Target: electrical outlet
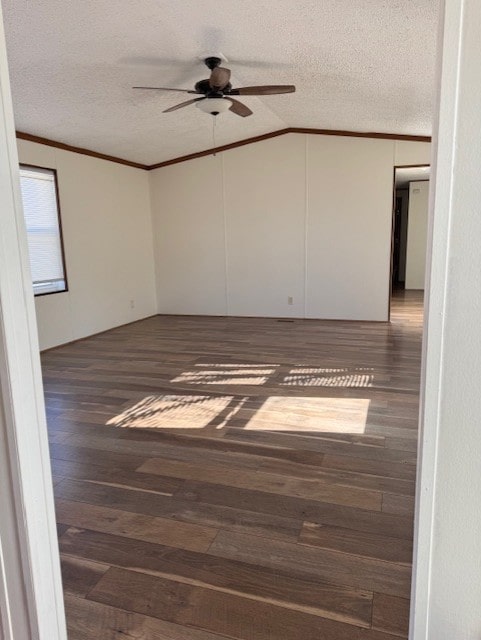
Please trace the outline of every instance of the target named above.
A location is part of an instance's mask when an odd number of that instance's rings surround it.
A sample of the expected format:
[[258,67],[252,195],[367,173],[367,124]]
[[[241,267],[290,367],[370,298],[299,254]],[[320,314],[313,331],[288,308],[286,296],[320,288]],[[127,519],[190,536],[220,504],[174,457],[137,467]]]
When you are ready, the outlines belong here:
[[130,308],[133,309],[135,308],[135,302],[134,300],[130,300]]
[[292,296],[288,296],[288,305],[293,305],[293,298]]

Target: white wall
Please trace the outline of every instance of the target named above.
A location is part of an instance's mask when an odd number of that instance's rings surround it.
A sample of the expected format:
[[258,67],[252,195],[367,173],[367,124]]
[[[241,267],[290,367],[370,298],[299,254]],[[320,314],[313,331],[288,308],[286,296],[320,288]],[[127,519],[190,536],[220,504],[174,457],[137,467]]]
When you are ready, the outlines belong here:
[[431,145],[424,142],[408,141],[398,140],[394,142],[394,163],[396,167],[406,166],[410,166],[418,164],[431,164]]
[[156,259],[158,308],[160,313],[386,320],[388,313],[393,175],[393,165],[429,162],[430,145],[426,143],[316,135],[289,134],[218,154],[158,169],[150,173]]
[[18,139],[19,162],[57,169],[57,174],[69,292],[35,297],[40,347],[45,349],[154,314],[156,309],[151,213],[147,172],[142,170]]
[[411,640],[479,640],[481,636],[481,395],[479,385],[481,377],[481,332],[478,324],[481,314],[481,214],[481,149],[476,136],[481,129],[481,97],[479,67],[481,56],[481,3],[477,0],[444,0],[442,64],[438,143],[433,175],[434,216],[431,222],[432,235],[430,281],[428,295],[427,338],[425,342],[421,442],[417,492],[416,544],[411,632]]
[[209,156],[192,171],[190,162],[169,166],[162,170],[152,192],[152,198],[165,214],[161,216],[153,216],[153,225],[156,254],[157,293],[160,307],[164,312],[222,315],[226,314],[225,299],[225,270],[222,156]]
[[4,640],[67,640],[54,507],[52,480],[48,456],[48,444],[33,294],[28,264],[27,237],[21,204],[19,172],[1,7],[0,8],[0,504],[0,637]]
[[[245,316],[304,316],[305,230],[306,193],[305,182],[306,169],[305,137],[296,135],[285,135],[251,147],[245,146],[223,154],[224,180],[224,211],[226,227],[227,297],[227,311],[230,315]],[[288,304],[289,295],[293,300],[293,305]]]
[[406,289],[416,289],[420,290],[424,289],[426,260],[427,241],[428,219],[429,189],[429,181],[412,181],[409,186],[408,231],[407,240],[406,263],[406,274],[405,285]]
[[57,169],[69,292],[35,298],[41,349],[46,349],[160,312],[185,314],[306,317],[387,320],[393,163],[420,163],[429,160],[429,144],[372,139],[290,134],[150,172],[18,139],[20,162]]
[[306,261],[307,267],[306,316],[312,318],[371,320],[387,320],[388,312],[393,190],[393,142],[388,140],[339,137],[309,136],[308,141],[308,224]]

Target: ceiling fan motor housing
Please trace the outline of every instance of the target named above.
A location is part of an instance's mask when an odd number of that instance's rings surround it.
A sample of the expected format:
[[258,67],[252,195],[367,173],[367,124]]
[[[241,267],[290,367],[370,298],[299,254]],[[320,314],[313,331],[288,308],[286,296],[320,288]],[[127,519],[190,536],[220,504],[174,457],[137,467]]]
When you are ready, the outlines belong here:
[[233,88],[230,82],[226,85],[222,91],[213,90],[209,83],[209,79],[199,80],[195,85],[195,91],[203,94],[209,97],[222,97],[223,93],[229,92]]

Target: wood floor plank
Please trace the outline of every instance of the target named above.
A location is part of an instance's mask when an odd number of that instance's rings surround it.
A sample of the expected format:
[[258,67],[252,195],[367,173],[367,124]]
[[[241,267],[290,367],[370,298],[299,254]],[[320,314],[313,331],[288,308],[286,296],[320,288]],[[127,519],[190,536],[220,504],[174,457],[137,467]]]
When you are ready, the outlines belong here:
[[404,638],[408,638],[409,626],[409,619],[410,603],[408,599],[394,597],[383,594],[375,594],[372,619],[372,628]]
[[110,567],[108,565],[81,558],[61,556],[61,562],[62,580],[64,593],[84,598]]
[[87,530],[70,529],[61,539],[62,554],[83,558],[95,558],[96,562],[147,573],[192,586],[200,586],[216,592],[236,594],[251,600],[257,600],[366,628],[370,627],[372,611],[372,592],[345,587],[306,577],[301,579],[285,572],[238,561],[220,558],[207,554],[196,553]]
[[294,436],[290,433],[257,432],[253,434],[242,429],[230,428],[224,438],[236,442],[257,442],[264,445],[273,444],[282,445],[286,447],[296,447],[297,455],[295,461],[302,461],[306,464],[322,464],[321,455],[326,453],[342,455],[350,457],[415,464],[416,460],[416,451],[407,450],[390,447],[387,451],[383,441],[383,446],[375,446],[379,442],[372,437],[368,440],[362,440],[363,436],[359,435],[355,441],[347,441],[337,440],[333,434],[330,438],[325,437]]
[[304,478],[317,479],[325,483],[364,489],[373,491],[390,492],[411,496],[415,494],[415,482],[410,480],[399,479],[342,470],[328,469],[324,467],[318,467],[284,461],[281,463],[275,460],[261,463],[260,469],[263,471],[271,472],[297,478]]
[[69,640],[121,640],[125,639],[146,640],[229,640],[226,637],[171,623],[155,618],[138,614],[111,606],[71,596],[67,593],[65,600],[68,634]]
[[417,434],[415,433],[412,437],[408,438],[392,437],[385,437],[385,444],[386,448],[393,449],[415,452],[417,456],[418,445]]
[[414,481],[416,476],[416,467],[414,464],[400,463],[394,463],[389,461],[377,460],[368,460],[361,458],[357,458],[332,454],[326,454],[323,461],[323,465],[329,468],[338,469],[383,476],[393,478],[405,479]]
[[[297,540],[302,524],[301,512],[298,508],[295,512],[298,517],[285,517],[273,510],[265,512],[249,508],[243,509],[233,505],[199,504],[190,499],[183,499],[178,496],[172,497],[160,493],[131,491],[123,487],[108,486],[97,483],[84,482],[62,479],[55,487],[55,494],[58,499],[71,500],[111,508],[116,508],[126,512],[143,514],[198,524],[205,526],[261,535],[266,535],[274,539]],[[397,530],[402,518],[376,512],[380,518],[386,518],[389,526]],[[371,513],[363,511],[363,515]]]
[[320,640],[361,640],[393,640],[392,636],[373,630],[367,630],[262,602],[249,600],[235,595],[222,593],[213,597],[210,590],[181,584],[140,573],[126,571],[122,569],[111,568],[89,595],[90,599],[109,605],[114,602],[124,609],[153,616],[171,622],[227,636],[234,639],[267,640],[278,638],[285,640]]
[[317,548],[278,541],[273,541],[259,537],[221,531],[209,549],[210,554],[229,559],[239,559],[246,562],[257,563],[268,568],[283,570],[297,576],[315,576],[335,584],[409,598],[410,590],[410,566],[368,558],[326,549]]
[[417,440],[417,420],[410,420],[411,424],[409,427],[404,424],[403,423],[402,419],[396,417],[391,422],[392,424],[388,425],[384,419],[369,425],[369,433],[375,435],[382,435],[386,437]]
[[382,511],[386,513],[396,514],[413,517],[415,505],[413,496],[388,493],[384,493],[383,496]]
[[318,434],[314,437],[286,432],[281,433],[277,432],[248,431],[241,429],[228,427],[220,438],[179,434],[174,431],[166,432],[155,430],[127,430],[122,431],[122,437],[128,439],[135,439],[139,437],[152,441],[159,441],[186,445],[199,448],[208,448],[214,450],[255,454],[298,462],[306,462],[305,456],[309,456],[310,460],[309,464],[317,464],[323,452],[322,446],[328,443],[335,443],[354,446],[385,448],[385,437],[362,434],[335,433],[328,433]]
[[319,480],[310,480],[293,478],[257,471],[245,471],[218,465],[207,465],[202,462],[196,463],[178,462],[157,458],[152,458],[136,469],[140,473],[168,475],[182,479],[197,479],[201,481],[248,489],[280,494],[286,496],[310,498],[327,502],[377,511],[381,510],[382,498],[381,492],[359,489],[354,487],[323,483]]
[[183,486],[183,479],[167,476],[143,474],[127,470],[123,467],[108,465],[104,466],[91,464],[87,462],[68,461],[52,459],[52,473],[57,477],[93,482],[110,486],[114,486],[140,491],[155,493],[162,495],[171,496]]
[[49,445],[50,446],[64,442],[65,440],[68,436],[68,434],[61,432],[55,432],[51,431],[48,435],[48,439]]
[[[269,473],[307,479],[318,479],[330,484],[336,484],[379,491],[403,493],[407,495],[414,494],[415,485],[414,481],[370,475],[346,471],[338,471],[322,467],[324,454],[316,451],[309,451],[304,448],[288,448],[284,446],[268,446],[266,441],[259,445],[233,440],[179,436],[172,434],[158,434],[147,431],[137,432],[130,438],[136,440],[148,440],[158,444],[159,440],[163,443],[175,443],[175,447],[162,447],[162,457],[171,450],[171,456],[175,459],[190,461],[199,457],[204,461],[210,460],[230,466],[246,467],[250,461],[251,467]],[[354,445],[355,449],[360,451],[360,457],[363,457],[365,449],[377,449],[381,454],[385,454],[385,448],[360,445]],[[213,459],[210,449],[222,453]],[[297,441],[290,438],[291,446]],[[233,457],[232,453],[244,455]],[[299,446],[307,447],[303,441]]]
[[357,531],[305,522],[301,531],[299,541],[304,544],[380,560],[408,565],[412,564],[412,542],[408,540],[402,540],[376,534]]
[[57,535],[59,539],[65,532],[66,532],[69,527],[68,525],[57,522],[57,526],[56,524],[57,530]]
[[[129,452],[121,453],[113,451],[108,452],[104,450],[98,449],[94,446],[87,446],[83,447],[64,443],[60,444],[55,444],[50,447],[50,456],[52,460],[59,460],[76,462],[81,463],[87,463],[91,465],[112,466],[126,470],[134,470],[143,463],[148,456],[136,455],[134,449]],[[76,429],[81,428],[76,425]],[[92,445],[94,441],[89,441]]]
[[[422,293],[402,292],[393,297],[390,323],[295,320],[289,324],[272,319],[157,316],[42,354],[46,404],[55,487],[61,518],[58,529],[63,557],[70,640],[110,640],[130,637],[145,640],[346,640],[387,640],[406,636],[413,520],[422,326]],[[106,603],[84,600],[97,590]]]
[[131,513],[115,509],[88,504],[63,500],[56,500],[56,507],[57,520],[70,526],[86,528],[106,533],[112,533],[141,540],[148,541],[198,551],[206,551],[217,535],[218,530],[214,528],[145,515]]
[[291,448],[298,446],[303,450],[322,453],[322,447],[327,442],[332,442],[343,443],[362,446],[385,447],[385,437],[380,435],[374,435],[363,433],[336,433],[326,432],[313,434],[299,433],[292,431],[283,432],[271,431],[262,431],[246,430],[242,428],[228,426],[224,435],[225,440],[231,440],[235,442],[241,442],[261,444],[265,446],[275,446]]
[[208,504],[231,507],[235,505],[239,508],[260,513],[268,514],[333,526],[410,540],[412,540],[413,522],[411,517],[361,509],[318,501],[279,495],[258,491],[249,490],[217,484],[194,481],[187,481],[175,494],[176,499],[190,500],[203,505]]

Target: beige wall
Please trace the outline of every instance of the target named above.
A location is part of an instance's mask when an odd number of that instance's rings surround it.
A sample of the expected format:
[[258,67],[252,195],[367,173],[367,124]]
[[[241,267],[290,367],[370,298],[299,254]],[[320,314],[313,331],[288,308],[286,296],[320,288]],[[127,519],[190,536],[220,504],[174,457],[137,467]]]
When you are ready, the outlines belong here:
[[35,298],[41,349],[45,349],[157,313],[332,318],[387,320],[393,165],[429,162],[430,144],[372,139],[290,134],[218,154],[149,172],[26,141],[18,140],[20,162],[57,169],[69,292]]
[[[306,191],[305,186],[305,144],[302,136],[288,134],[253,146],[241,147],[223,155],[224,212],[226,231],[225,236],[227,313],[231,315],[252,316],[299,316],[304,314],[305,222]],[[293,300],[293,305],[288,304],[289,295]]]
[[393,143],[388,140],[311,136],[308,140],[308,170],[307,179],[309,204],[308,208],[306,317],[315,318],[370,320],[387,320],[390,260],[390,246],[392,211]]
[[161,299],[160,311],[190,314],[222,315],[226,313],[225,302],[226,284],[224,242],[222,155],[209,156],[193,170],[189,161],[154,172],[160,176],[160,181],[154,180],[152,193],[157,209],[166,215],[153,215],[153,230],[155,242],[157,294]]
[[426,143],[315,135],[289,134],[258,143],[152,171],[150,177],[156,259],[158,308],[160,313],[296,317],[375,320],[387,320],[388,309],[392,207],[393,165],[430,163],[430,145]]
[[410,182],[409,195],[408,224],[408,229],[406,259],[406,278],[405,283],[406,289],[424,289],[427,245],[428,214],[429,194],[429,181]]
[[409,166],[419,164],[431,164],[431,144],[423,142],[407,141],[398,141],[394,141],[394,162],[395,166]]
[[150,203],[147,172],[126,166],[18,139],[19,162],[56,169],[57,173],[69,291],[35,298],[40,348],[45,349],[151,315],[156,312],[155,286]]

